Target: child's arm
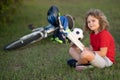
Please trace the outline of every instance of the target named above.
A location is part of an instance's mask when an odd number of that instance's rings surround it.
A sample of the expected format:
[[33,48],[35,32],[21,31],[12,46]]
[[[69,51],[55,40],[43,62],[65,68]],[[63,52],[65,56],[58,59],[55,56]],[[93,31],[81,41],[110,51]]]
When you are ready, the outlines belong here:
[[107,47],[102,47],[102,49],[101,47],[99,51],[94,51],[97,53],[101,56],[103,57],[107,55],[106,54],[108,49]]
[[90,44],[89,48],[92,52],[93,50],[93,48]]

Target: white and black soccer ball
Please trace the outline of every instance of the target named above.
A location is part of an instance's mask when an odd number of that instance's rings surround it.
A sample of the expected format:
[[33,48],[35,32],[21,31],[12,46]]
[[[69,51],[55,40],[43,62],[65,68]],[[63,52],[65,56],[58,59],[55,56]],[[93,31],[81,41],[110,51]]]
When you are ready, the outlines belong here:
[[84,36],[83,34],[83,30],[80,28],[74,28],[72,32],[74,35],[75,33],[75,37],[76,36],[78,40],[82,40]]

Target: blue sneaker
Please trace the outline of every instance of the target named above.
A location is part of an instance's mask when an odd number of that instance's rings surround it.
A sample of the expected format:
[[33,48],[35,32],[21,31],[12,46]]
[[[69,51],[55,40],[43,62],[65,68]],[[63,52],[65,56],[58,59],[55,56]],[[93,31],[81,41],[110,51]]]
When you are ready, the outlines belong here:
[[76,65],[76,62],[78,62],[74,59],[69,59],[67,62],[67,63],[70,67],[74,67],[75,69]]

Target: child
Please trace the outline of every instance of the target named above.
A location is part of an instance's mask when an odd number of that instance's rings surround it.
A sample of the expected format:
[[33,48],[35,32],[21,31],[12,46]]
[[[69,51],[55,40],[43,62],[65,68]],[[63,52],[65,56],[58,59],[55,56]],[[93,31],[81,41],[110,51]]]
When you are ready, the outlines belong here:
[[90,46],[89,48],[85,47],[84,46],[84,50],[81,52],[79,48],[75,46],[71,46],[69,50],[69,54],[74,58],[70,60],[69,59],[68,64],[71,66],[76,68],[76,70],[80,71],[91,66],[91,65],[98,68],[103,68],[112,66],[112,65],[115,61],[115,44],[114,40],[112,36],[109,32],[108,30],[109,24],[106,17],[103,12],[102,12],[98,9],[90,9],[87,13],[85,19],[85,31],[88,31],[90,34]]

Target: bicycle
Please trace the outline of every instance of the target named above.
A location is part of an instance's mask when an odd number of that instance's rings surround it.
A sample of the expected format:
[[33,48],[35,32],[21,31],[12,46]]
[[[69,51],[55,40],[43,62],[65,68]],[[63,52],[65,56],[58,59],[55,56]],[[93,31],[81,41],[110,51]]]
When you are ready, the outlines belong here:
[[[12,42],[11,42],[8,44],[4,46],[4,50],[11,50],[20,48],[29,44],[31,44],[41,40],[41,39],[46,38],[51,35],[52,35],[54,31],[58,29],[58,27],[55,27],[49,24],[50,25],[44,26],[46,27],[41,27],[33,29],[32,32],[26,35],[25,35],[18,39]],[[31,24],[29,27],[31,28]]]

